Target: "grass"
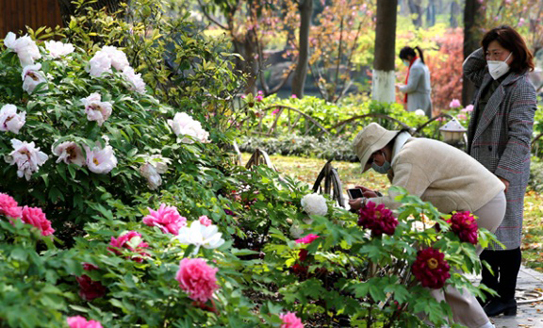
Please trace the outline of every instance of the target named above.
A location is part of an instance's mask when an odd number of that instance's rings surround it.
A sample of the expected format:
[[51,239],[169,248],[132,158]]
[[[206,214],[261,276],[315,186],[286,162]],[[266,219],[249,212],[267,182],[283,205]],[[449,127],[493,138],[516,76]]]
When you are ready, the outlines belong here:
[[[523,264],[531,268],[543,273],[543,226],[540,221],[543,216],[543,196],[533,191],[528,191],[525,198],[524,229],[524,236],[522,242],[523,260]],[[294,157],[289,157],[278,155],[273,155],[269,157],[277,170],[283,174],[296,178],[312,186],[322,168],[326,164],[326,160],[321,159]],[[359,163],[340,162],[333,162],[333,165],[337,170],[343,185],[344,190],[354,187],[356,185],[362,185],[372,189],[381,190],[386,190],[390,185],[388,181],[384,175],[378,174],[371,170],[362,175],[361,168]],[[243,163],[247,162],[250,156],[249,154],[243,154]]]

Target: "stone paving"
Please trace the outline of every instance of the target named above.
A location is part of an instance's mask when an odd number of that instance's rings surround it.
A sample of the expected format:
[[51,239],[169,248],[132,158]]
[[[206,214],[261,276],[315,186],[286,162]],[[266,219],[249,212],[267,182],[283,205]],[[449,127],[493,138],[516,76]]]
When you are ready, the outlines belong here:
[[[517,295],[516,295],[518,307],[516,316],[509,316],[507,317],[502,315],[490,318],[496,327],[497,328],[530,327],[539,328],[543,328],[543,274],[534,270],[522,266],[519,275],[517,283]],[[477,277],[473,277],[476,281],[480,281]]]

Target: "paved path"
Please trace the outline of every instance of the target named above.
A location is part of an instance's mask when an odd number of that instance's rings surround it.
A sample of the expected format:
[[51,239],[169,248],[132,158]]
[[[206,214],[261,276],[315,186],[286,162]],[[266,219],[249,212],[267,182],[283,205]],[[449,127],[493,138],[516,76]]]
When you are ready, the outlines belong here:
[[[497,328],[531,327],[538,328],[543,328],[543,274],[534,270],[522,266],[520,270],[517,285],[517,295],[516,295],[518,307],[517,316],[512,316],[506,317],[502,315],[490,318]],[[480,281],[480,279],[476,279],[476,281]]]

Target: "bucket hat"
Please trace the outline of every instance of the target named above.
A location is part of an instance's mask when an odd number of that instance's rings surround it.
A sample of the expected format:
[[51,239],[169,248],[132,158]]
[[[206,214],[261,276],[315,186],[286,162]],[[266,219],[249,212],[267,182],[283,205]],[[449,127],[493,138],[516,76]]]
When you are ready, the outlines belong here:
[[370,156],[375,152],[383,148],[397,135],[399,131],[393,130],[388,130],[376,123],[371,123],[358,133],[353,142],[353,149],[360,161],[363,169],[368,161]]

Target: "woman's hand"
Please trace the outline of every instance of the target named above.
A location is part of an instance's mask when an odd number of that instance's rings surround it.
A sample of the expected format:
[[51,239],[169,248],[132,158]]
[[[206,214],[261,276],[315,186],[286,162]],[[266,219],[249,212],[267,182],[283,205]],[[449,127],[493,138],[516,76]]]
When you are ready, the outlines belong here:
[[355,188],[360,189],[361,189],[364,197],[367,198],[372,198],[379,197],[379,195],[374,191],[363,186],[355,186]]
[[505,186],[505,188],[504,193],[506,193],[509,187],[510,183],[509,181],[505,179],[498,176],[498,177],[502,182]]
[[355,199],[350,199],[348,202],[351,209],[358,211],[363,206],[363,202],[364,198],[359,198]]

